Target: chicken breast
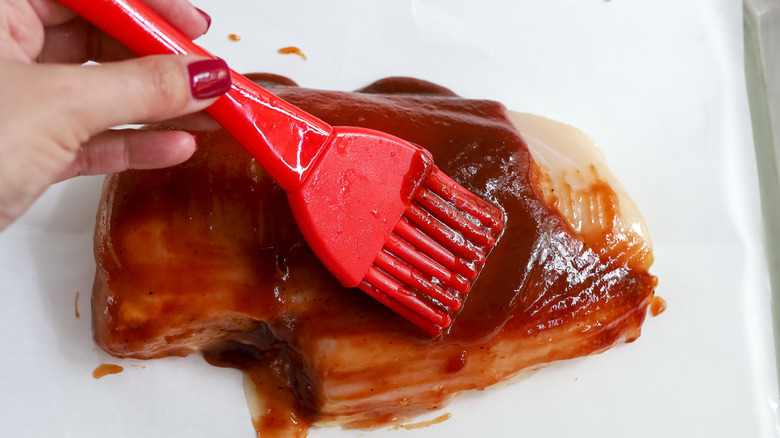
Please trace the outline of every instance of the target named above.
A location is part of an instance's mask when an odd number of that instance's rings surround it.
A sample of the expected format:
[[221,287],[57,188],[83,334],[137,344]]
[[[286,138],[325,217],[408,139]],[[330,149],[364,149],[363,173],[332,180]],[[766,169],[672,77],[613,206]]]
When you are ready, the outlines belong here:
[[500,206],[508,216],[506,228],[460,312],[443,336],[432,339],[358,290],[342,288],[320,264],[302,239],[282,192],[240,145],[224,131],[197,133],[200,146],[192,160],[171,169],[127,171],[107,178],[100,205],[95,236],[97,270],[93,293],[93,326],[96,343],[114,356],[147,359],[201,352],[211,364],[244,369],[256,430],[264,436],[305,436],[310,426],[378,427],[442,407],[450,398],[467,390],[484,388],[556,361],[602,352],[619,342],[637,339],[657,282],[650,272],[652,250],[646,227],[635,205],[607,169],[593,141],[574,128],[536,116],[509,112],[498,102],[464,99],[437,85],[410,78],[387,78],[353,93],[303,89],[284,78],[258,74],[254,78],[280,97],[334,125],[364,126],[388,132],[430,149],[438,166],[466,188]]

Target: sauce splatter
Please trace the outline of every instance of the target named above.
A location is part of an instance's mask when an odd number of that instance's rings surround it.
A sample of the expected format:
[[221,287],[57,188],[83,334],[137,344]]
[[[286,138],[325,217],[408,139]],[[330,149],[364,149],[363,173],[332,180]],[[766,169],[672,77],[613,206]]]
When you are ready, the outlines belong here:
[[239,35],[232,33],[228,35],[228,39],[232,41],[236,42],[241,40],[241,37]]
[[81,293],[77,291],[75,295],[74,304],[75,314],[75,316],[78,320],[80,317],[80,313],[78,307],[78,302],[80,294]]
[[446,413],[434,419],[415,423],[407,424],[399,424],[394,426],[391,430],[396,430],[401,429],[410,430],[428,427],[437,424],[444,422],[451,418],[452,414],[450,413]]
[[297,47],[293,46],[289,46],[291,47],[285,47],[278,49],[278,53],[283,54],[294,54],[300,56],[306,62],[307,58],[303,52]]
[[650,306],[650,312],[654,317],[659,315],[665,311],[667,307],[666,301],[662,298],[656,295],[653,299]]
[[108,375],[121,373],[123,371],[123,367],[113,364],[107,364],[103,363],[105,364],[101,364],[93,370],[92,376],[96,379],[99,379]]

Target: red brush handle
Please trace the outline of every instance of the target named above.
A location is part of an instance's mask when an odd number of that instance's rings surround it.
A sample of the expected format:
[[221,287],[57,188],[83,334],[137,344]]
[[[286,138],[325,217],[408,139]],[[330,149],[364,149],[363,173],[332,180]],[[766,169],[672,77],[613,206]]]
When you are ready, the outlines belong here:
[[[261,164],[286,191],[295,191],[300,186],[331,135],[332,129],[328,124],[278,98],[231,69],[233,83],[230,91],[215,102],[207,111],[249,150]],[[139,55],[168,54],[192,54],[210,57],[215,57],[194,43],[140,1],[136,0],[58,0],[63,4],[108,33]]]

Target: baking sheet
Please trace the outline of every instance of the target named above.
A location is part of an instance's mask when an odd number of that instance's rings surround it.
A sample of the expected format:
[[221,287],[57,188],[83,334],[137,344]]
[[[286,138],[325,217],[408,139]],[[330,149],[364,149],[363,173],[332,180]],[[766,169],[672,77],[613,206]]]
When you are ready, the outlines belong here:
[[[519,383],[464,395],[423,420],[451,412],[449,421],[418,430],[345,431],[340,429],[312,430],[311,437],[523,436],[638,437],[769,437],[778,435],[776,363],[771,328],[769,279],[764,255],[757,178],[743,68],[741,5],[740,0],[562,0],[488,1],[424,0],[200,0],[193,2],[213,16],[212,29],[199,42],[240,71],[266,71],[286,75],[306,87],[352,90],[388,75],[414,76],[440,83],[466,97],[498,99],[514,110],[532,112],[577,126],[599,141],[613,170],[644,212],[655,246],[658,293],[670,303],[667,312],[646,321],[640,340],[599,355],[556,364]],[[0,429],[5,436],[145,437],[254,437],[238,371],[210,367],[198,356],[141,362],[113,359],[92,345],[88,300],[94,271],[90,236],[102,177],[87,177],[56,185],[19,221],[0,235],[0,350]],[[90,372],[104,361],[123,365],[123,373],[95,380]],[[285,46],[298,46],[309,59],[276,53]],[[74,317],[76,292],[81,318]]]

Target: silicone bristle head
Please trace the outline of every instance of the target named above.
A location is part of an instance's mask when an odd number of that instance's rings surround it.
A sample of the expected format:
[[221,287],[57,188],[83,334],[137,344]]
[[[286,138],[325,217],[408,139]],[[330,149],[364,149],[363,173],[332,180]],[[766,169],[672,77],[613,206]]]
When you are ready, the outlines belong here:
[[498,240],[504,225],[504,214],[500,209],[473,194],[445,175],[435,167],[415,193],[403,217],[393,230],[360,287],[399,314],[433,336],[438,336],[450,325],[455,314],[461,307],[464,299],[485,263],[487,256]]

